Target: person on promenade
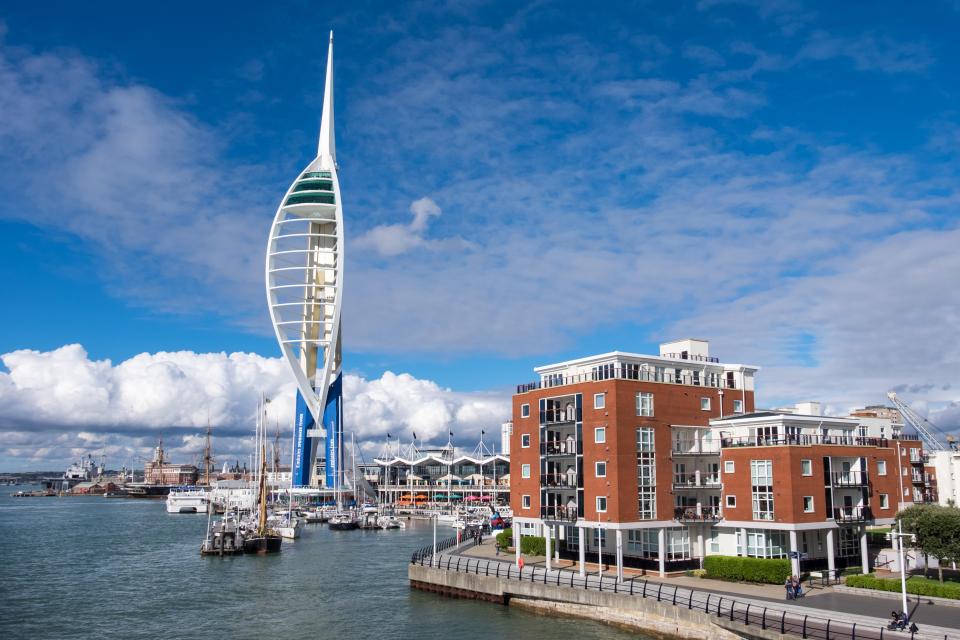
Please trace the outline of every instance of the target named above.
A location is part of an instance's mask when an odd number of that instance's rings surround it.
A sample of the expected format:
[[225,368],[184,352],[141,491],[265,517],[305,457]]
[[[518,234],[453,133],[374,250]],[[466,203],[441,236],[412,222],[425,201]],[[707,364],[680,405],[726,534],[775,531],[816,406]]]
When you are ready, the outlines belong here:
[[794,599],[798,599],[803,597],[803,591],[801,582],[798,576],[794,575],[791,580],[793,587],[794,594]]
[[786,593],[786,599],[791,601],[794,597],[794,592],[793,587],[792,576],[788,576],[785,580],[784,586]]

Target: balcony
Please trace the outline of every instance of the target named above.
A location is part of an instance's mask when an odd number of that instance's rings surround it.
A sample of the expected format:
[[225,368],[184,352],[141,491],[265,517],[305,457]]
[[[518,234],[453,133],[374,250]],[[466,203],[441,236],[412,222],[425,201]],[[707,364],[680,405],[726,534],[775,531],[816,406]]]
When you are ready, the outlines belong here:
[[913,454],[917,449],[911,449],[911,454],[909,458],[911,465],[923,465],[928,464],[929,460],[929,456],[925,454],[919,455]]
[[831,482],[834,487],[864,487],[869,485],[867,472],[855,471],[848,471],[846,472],[833,472],[831,475]]
[[517,394],[538,390],[612,379],[667,383],[712,388],[737,389],[734,381],[728,378],[718,377],[711,381],[708,376],[700,375],[695,378],[690,370],[677,376],[674,369],[679,368],[675,362],[664,363],[661,372],[656,369],[657,365],[651,365],[647,368],[634,364],[625,364],[599,367],[596,371],[570,376],[553,374],[544,376],[542,380],[517,385]]
[[578,517],[576,507],[567,507],[560,505],[556,506],[551,505],[547,506],[541,506],[541,519],[548,520],[574,523]]
[[549,441],[540,444],[540,452],[541,456],[570,456],[582,454],[582,442],[553,441]]
[[578,487],[577,475],[573,473],[549,473],[541,475],[540,485],[544,488],[575,489]]
[[714,443],[705,443],[698,441],[674,441],[672,447],[672,457],[697,456],[715,456],[719,454],[720,448]]
[[540,413],[540,423],[543,425],[553,425],[572,424],[581,420],[581,416],[582,410],[574,410],[570,411],[558,410],[547,410]]
[[931,485],[935,484],[932,474],[924,473],[912,473],[912,483],[922,485]]
[[855,506],[857,507],[835,507],[833,510],[834,520],[839,523],[856,523],[870,521],[874,519],[871,509],[868,507]]
[[729,437],[721,438],[721,448],[727,448],[795,445],[802,446],[824,445],[845,446],[856,446],[889,447],[891,441],[885,438],[850,436],[789,435],[784,436],[767,437],[755,436]]
[[702,475],[698,477],[696,474],[675,474],[673,480],[673,489],[678,490],[705,489],[721,489],[721,484],[718,476],[710,475]]
[[687,506],[689,507],[676,507],[674,513],[674,520],[681,522],[718,522],[722,517],[721,511],[719,507],[707,506],[702,506],[699,511],[696,507]]

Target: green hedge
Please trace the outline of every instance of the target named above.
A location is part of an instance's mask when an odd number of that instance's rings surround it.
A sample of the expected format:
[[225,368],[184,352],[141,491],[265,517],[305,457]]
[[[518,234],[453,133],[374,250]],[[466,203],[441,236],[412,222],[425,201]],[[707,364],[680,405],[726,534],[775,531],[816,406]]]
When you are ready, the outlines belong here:
[[[907,579],[907,593],[918,595],[956,599],[960,599],[960,584],[954,583],[941,583],[929,580]],[[901,592],[901,581],[897,579],[888,579],[878,578],[872,574],[851,576],[846,579],[846,586],[893,592]]]
[[512,546],[513,542],[513,532],[511,528],[507,528],[495,535],[496,542],[500,545],[501,549],[506,549]]
[[546,541],[544,537],[536,536],[521,536],[521,551],[523,554],[537,556],[546,556]]
[[769,559],[729,556],[719,556],[715,555],[704,558],[704,568],[706,572],[706,577],[715,579],[775,584],[782,584],[791,573],[791,562],[786,559]]

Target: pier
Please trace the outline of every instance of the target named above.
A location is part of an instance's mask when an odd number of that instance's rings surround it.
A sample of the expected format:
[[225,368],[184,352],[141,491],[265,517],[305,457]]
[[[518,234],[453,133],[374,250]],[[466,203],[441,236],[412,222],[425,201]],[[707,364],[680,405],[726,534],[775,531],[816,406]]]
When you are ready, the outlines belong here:
[[452,597],[467,598],[520,607],[556,617],[573,616],[593,619],[665,638],[702,638],[706,640],[725,640],[735,638],[763,638],[774,640],[789,638],[810,638],[818,640],[953,640],[960,638],[960,629],[921,624],[916,634],[889,631],[881,618],[751,598],[746,596],[691,588],[667,582],[639,578],[622,580],[598,572],[581,576],[576,571],[551,570],[534,564],[518,568],[510,555],[503,560],[465,555],[472,542],[456,544],[456,540],[439,545],[437,554],[428,546],[414,552],[408,570],[411,587]]

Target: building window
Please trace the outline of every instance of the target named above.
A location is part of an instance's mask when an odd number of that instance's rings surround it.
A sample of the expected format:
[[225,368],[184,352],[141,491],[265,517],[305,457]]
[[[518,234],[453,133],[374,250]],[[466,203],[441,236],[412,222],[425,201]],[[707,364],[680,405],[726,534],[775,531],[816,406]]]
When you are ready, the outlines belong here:
[[567,551],[579,551],[579,528],[573,526],[565,527],[565,544]]
[[690,545],[689,530],[686,528],[679,528],[675,529],[667,529],[665,533],[667,550],[667,560],[685,560],[690,558]]
[[598,513],[602,513],[607,511],[607,498],[603,496],[598,496],[596,499],[596,509]]
[[731,460],[726,460],[728,461],[724,461],[724,472],[728,474],[735,473],[735,462]]
[[638,512],[640,520],[656,520],[656,470],[655,459],[654,430],[649,427],[637,429],[637,467],[638,489]]
[[606,462],[595,462],[595,473],[596,477],[606,477]]
[[523,464],[521,467],[521,477],[524,478],[530,478],[530,472],[531,474],[530,468],[531,464]]
[[529,509],[531,505],[531,496],[529,495],[523,495],[522,498],[522,508],[525,509]]
[[812,496],[803,496],[803,509],[805,513],[812,513],[814,510],[814,500]]
[[746,554],[747,557],[769,558],[780,558],[787,557],[787,533],[778,531],[747,529]]
[[605,393],[598,393],[594,395],[594,409],[605,409]]
[[802,476],[812,476],[812,461],[805,459],[801,461],[801,472]]
[[736,506],[736,496],[734,495],[727,495],[726,498],[726,507],[731,508],[735,508]]
[[887,475],[887,464],[885,460],[877,460],[877,472],[879,476],[883,476]]
[[530,435],[528,434],[522,434],[521,437],[521,447],[524,448],[529,448],[530,446]]
[[860,542],[857,530],[845,527],[840,527],[839,534],[838,556],[843,557],[850,557],[860,555]]
[[772,482],[772,460],[751,460],[752,512],[754,520],[774,520],[774,508]]
[[633,529],[628,530],[627,541],[627,549],[630,555],[651,559],[659,558],[659,537],[657,529]]
[[637,416],[650,417],[654,416],[654,400],[653,393],[641,392],[636,395],[636,406]]
[[525,418],[529,417],[530,413],[530,405],[528,404],[522,404],[521,407],[521,418]]
[[733,402],[733,413],[743,413],[743,401],[734,399]]
[[700,397],[700,406],[701,410],[705,410],[709,411],[711,407],[711,399],[708,397]]
[[887,494],[881,493],[879,497],[880,499],[880,509],[889,509],[889,495]]
[[595,443],[600,444],[605,442],[605,427],[596,427],[595,430]]
[[710,544],[709,549],[710,553],[715,554],[719,554],[721,549],[720,546],[720,536],[719,532],[715,527],[711,527],[710,531],[709,540]]

